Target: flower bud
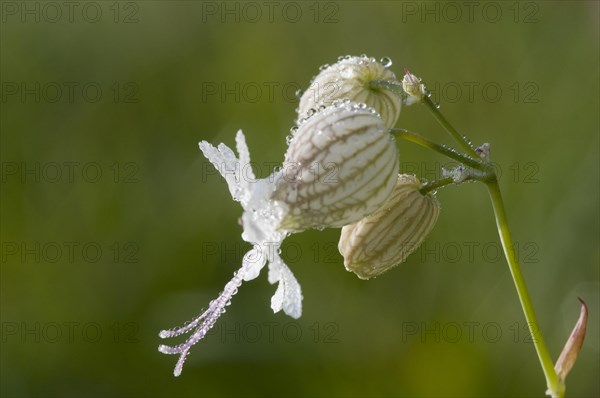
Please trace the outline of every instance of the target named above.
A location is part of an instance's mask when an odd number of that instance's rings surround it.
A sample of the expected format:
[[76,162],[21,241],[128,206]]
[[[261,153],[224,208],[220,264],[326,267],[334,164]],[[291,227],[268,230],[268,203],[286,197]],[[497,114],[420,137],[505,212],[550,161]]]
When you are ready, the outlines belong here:
[[393,127],[398,119],[401,107],[401,97],[387,90],[371,87],[370,82],[376,80],[383,80],[392,81],[399,84],[394,73],[387,68],[392,64],[388,59],[381,59],[384,64],[364,55],[359,57],[353,56],[340,57],[340,61],[332,65],[325,65],[321,67],[321,72],[312,80],[308,89],[303,93],[298,110],[299,118],[303,118],[322,107],[331,105],[335,100],[343,100],[347,99],[353,102],[364,103],[373,108],[380,114],[388,128]]
[[271,198],[284,209],[284,216],[279,226],[280,230],[296,231],[312,228],[339,227],[355,222],[374,211],[384,204],[394,189],[399,167],[398,153],[393,135],[389,133],[378,113],[364,104],[357,104],[346,101],[338,101],[301,122],[291,139],[282,168],[279,172]]
[[421,83],[421,79],[407,71],[402,81],[402,86],[407,95],[406,101],[406,105],[410,105],[416,103],[421,102],[426,93],[425,85]]
[[555,365],[555,371],[563,388],[566,377],[574,365],[578,357],[585,338],[588,318],[588,310],[587,305],[580,297],[579,300],[581,304],[580,316],[571,333]]
[[378,275],[405,261],[408,256],[418,248],[432,229],[438,217],[440,209],[439,201],[430,195],[422,195],[419,191],[421,184],[415,176],[409,175],[399,175],[394,191],[388,200],[380,209],[356,223],[342,228],[338,249],[343,256],[346,269],[355,273],[362,279],[369,279]]

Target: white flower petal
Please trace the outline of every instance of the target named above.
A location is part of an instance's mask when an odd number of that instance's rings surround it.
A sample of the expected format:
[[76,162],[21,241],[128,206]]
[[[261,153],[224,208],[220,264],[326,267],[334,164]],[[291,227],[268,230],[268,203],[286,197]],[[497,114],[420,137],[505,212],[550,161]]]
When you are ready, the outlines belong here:
[[250,155],[249,150],[246,143],[244,134],[243,134],[242,130],[238,130],[236,137],[236,145],[239,156],[240,167],[241,181],[241,185],[247,185],[256,178],[253,172],[250,162]]
[[281,277],[281,266],[283,262],[277,255],[277,259],[274,258],[270,260],[269,265],[268,280],[270,284],[274,284],[280,281]]
[[232,150],[223,144],[219,144],[218,149],[205,141],[200,141],[199,146],[205,156],[215,167],[227,182],[230,192],[234,200],[239,202],[242,191],[239,182],[239,162]]
[[243,278],[244,281],[249,281],[255,279],[259,275],[261,270],[266,264],[267,258],[260,248],[260,247],[256,246],[246,253],[243,259],[243,265],[246,270],[246,272]]
[[244,255],[242,266],[234,275],[217,298],[210,303],[208,309],[189,323],[179,328],[161,331],[159,335],[162,338],[176,337],[182,334],[192,332],[186,342],[175,346],[159,345],[159,351],[166,354],[179,354],[179,359],[175,367],[174,376],[180,376],[187,354],[195,344],[204,338],[223,313],[243,281],[248,281],[256,278],[268,260],[270,263],[269,280],[273,283],[278,281],[279,285],[271,301],[271,306],[275,312],[283,309],[285,313],[295,318],[300,317],[302,309],[301,305],[302,297],[300,286],[289,269],[280,258],[278,252],[281,244],[288,233],[277,229],[281,219],[287,211],[287,207],[272,201],[269,194],[273,191],[275,184],[274,179],[269,178],[256,181],[250,166],[250,155],[241,129],[236,135],[236,144],[239,155],[239,160],[232,150],[222,143],[215,147],[204,140],[199,143],[199,147],[208,160],[214,165],[227,182],[233,199],[241,203],[244,210],[242,239],[254,244],[253,248]]
[[297,320],[302,314],[302,300],[303,298],[300,285],[287,265],[281,259],[278,255],[269,265],[269,282],[273,284],[279,282],[278,288],[271,300],[271,307],[275,313],[283,309],[284,313]]
[[283,308],[284,290],[283,284],[280,283],[271,299],[271,307],[274,313],[278,312]]

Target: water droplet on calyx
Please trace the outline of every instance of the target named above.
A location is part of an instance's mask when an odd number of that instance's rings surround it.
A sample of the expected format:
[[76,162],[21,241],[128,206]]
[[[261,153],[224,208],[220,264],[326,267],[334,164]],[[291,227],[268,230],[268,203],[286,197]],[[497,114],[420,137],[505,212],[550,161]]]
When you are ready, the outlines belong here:
[[392,59],[386,56],[380,59],[380,63],[386,68],[388,68],[392,66]]

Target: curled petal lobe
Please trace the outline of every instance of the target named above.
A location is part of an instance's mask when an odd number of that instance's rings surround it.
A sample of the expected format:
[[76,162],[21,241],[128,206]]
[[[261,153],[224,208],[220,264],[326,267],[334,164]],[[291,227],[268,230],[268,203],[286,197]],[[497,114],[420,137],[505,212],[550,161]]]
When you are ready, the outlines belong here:
[[277,255],[277,258],[269,264],[269,282],[272,284],[278,283],[278,287],[271,300],[271,307],[275,313],[283,309],[284,313],[292,318],[297,319],[301,316],[302,310],[302,295],[301,288],[299,284],[289,268]]

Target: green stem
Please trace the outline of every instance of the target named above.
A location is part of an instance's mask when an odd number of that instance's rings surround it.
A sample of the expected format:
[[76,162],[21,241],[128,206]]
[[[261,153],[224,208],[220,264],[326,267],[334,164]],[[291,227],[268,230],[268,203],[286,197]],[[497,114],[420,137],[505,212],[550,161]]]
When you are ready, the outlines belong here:
[[426,195],[430,192],[436,190],[440,188],[454,183],[454,181],[452,177],[447,177],[445,178],[444,178],[429,182],[424,184],[419,191],[422,195]]
[[[548,389],[547,393],[554,398],[564,398],[565,388],[564,383],[558,379],[554,366],[542,334],[516,255],[505,212],[504,205],[495,172],[489,167],[489,163],[480,161],[477,153],[473,147],[447,120],[439,111],[427,94],[423,96],[422,101],[432,113],[436,119],[447,131],[466,150],[467,155],[460,154],[455,151],[428,140],[418,134],[398,129],[391,129],[400,137],[436,151],[475,169],[483,172],[482,176],[475,178],[484,182],[488,189],[495,215],[499,235],[507,261],[532,338],[547,384]],[[425,185],[420,191],[424,194],[439,187],[452,183],[452,178],[445,178]],[[398,94],[405,95],[400,85],[383,81],[381,82],[373,82],[373,87],[385,88]]]
[[497,226],[501,241],[508,264],[532,338],[540,363],[546,379],[548,389],[547,393],[555,398],[564,396],[565,386],[559,381],[555,371],[554,366],[539,326],[532,302],[528,292],[522,272],[516,256],[513,242],[509,229],[503,202],[497,179],[496,178],[486,183],[492,203],[496,219]]
[[392,128],[391,131],[398,137],[433,150],[441,154],[477,170],[485,172],[489,172],[490,168],[488,164],[478,159],[460,153],[453,149],[436,143],[420,135],[420,134],[403,129]]
[[396,94],[401,98],[405,98],[407,94],[405,93],[401,84],[397,82],[385,80],[373,80],[369,82],[372,89],[382,89],[390,91]]
[[433,103],[427,93],[423,98],[422,101],[432,113],[436,119],[457,142],[466,150],[468,154],[477,158],[477,154],[471,144],[454,128],[440,112],[437,105]]
[[[432,102],[426,89],[426,92],[421,101],[424,103],[433,114],[436,119],[442,126],[467,152],[471,156],[477,158],[477,154],[471,144],[455,129],[439,111],[437,105]],[[396,82],[383,80],[376,80],[369,82],[372,89],[384,89],[392,92],[404,99],[407,95],[401,84]]]

